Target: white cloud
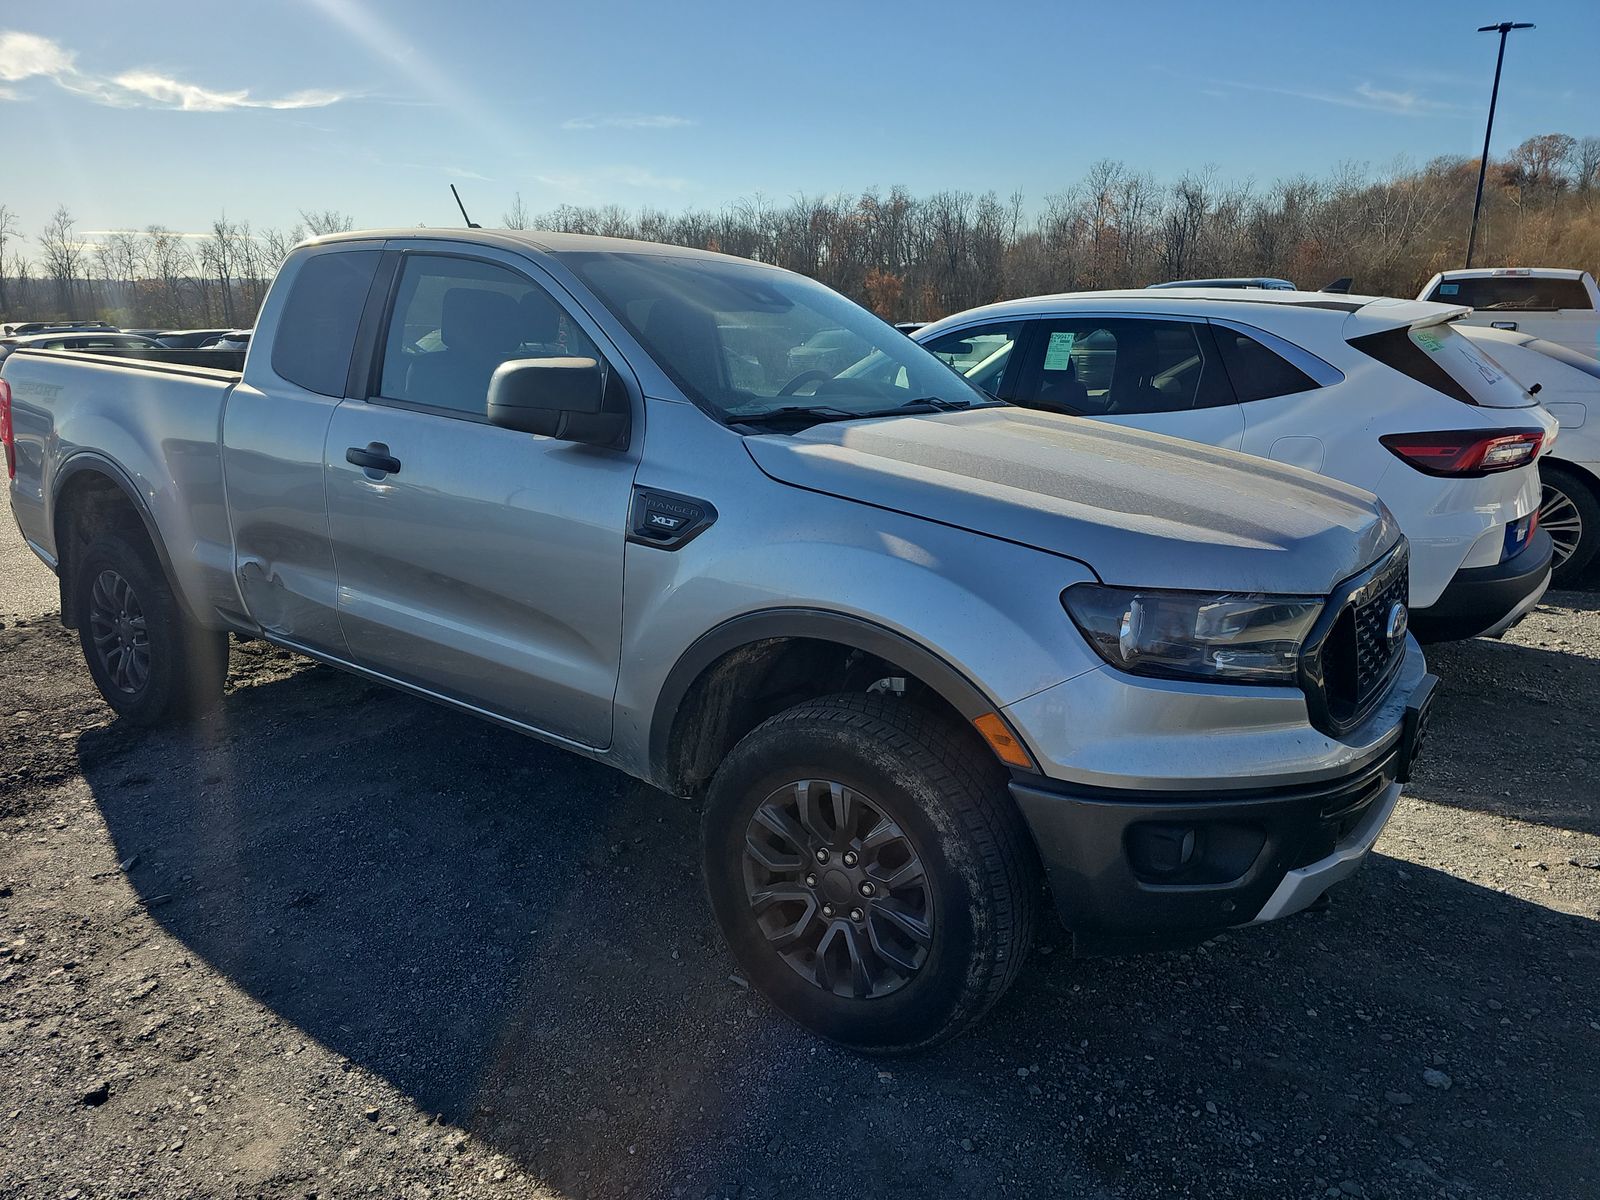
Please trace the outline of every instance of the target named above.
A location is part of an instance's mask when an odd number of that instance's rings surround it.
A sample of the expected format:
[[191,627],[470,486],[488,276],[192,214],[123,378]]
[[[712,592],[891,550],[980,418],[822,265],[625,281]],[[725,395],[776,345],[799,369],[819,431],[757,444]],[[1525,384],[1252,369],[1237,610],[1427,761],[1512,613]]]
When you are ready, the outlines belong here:
[[12,31],[0,31],[0,80],[16,82],[37,76],[54,77],[74,71],[74,55],[50,39],[31,34]]
[[[298,109],[326,107],[349,97],[348,93],[313,88],[274,98],[257,98],[247,89],[216,91],[146,69],[127,70],[109,79],[78,70],[75,53],[48,38],[12,31],[0,31],[0,81],[11,83],[44,77],[62,89],[109,107],[151,107],[185,111],[215,112],[242,109]],[[0,88],[0,100],[15,100],[23,98],[16,88]]]
[[629,129],[664,129],[686,127],[696,123],[690,119],[668,114],[622,115],[602,115],[572,118],[562,123],[562,129],[576,131],[606,128]]
[[1331,91],[1311,88],[1301,89],[1249,83],[1232,80],[1213,80],[1218,86],[1263,92],[1338,106],[1411,117],[1454,116],[1475,111],[1466,105],[1429,99],[1413,91],[1399,91],[1384,89],[1368,82],[1360,83],[1348,91]]

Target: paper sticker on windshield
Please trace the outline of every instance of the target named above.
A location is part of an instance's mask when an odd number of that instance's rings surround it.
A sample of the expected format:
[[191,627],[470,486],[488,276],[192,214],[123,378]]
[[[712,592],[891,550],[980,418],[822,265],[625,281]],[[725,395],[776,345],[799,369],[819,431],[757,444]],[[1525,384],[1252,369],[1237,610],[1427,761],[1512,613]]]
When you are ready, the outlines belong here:
[[1076,334],[1072,332],[1053,332],[1050,336],[1044,363],[1044,370],[1054,371],[1067,370],[1071,365],[1071,354]]
[[1430,352],[1439,352],[1443,347],[1443,339],[1435,332],[1429,329],[1414,329],[1410,331],[1414,340],[1424,349]]
[[1459,290],[1459,283],[1440,283],[1439,289],[1440,295],[1456,295]]

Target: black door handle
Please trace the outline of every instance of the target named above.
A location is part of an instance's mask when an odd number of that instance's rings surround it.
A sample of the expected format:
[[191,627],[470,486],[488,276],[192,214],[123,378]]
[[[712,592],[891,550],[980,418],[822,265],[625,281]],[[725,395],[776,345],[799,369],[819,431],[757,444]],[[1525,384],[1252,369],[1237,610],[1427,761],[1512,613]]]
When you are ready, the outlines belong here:
[[347,462],[369,471],[384,474],[397,474],[401,468],[401,462],[389,453],[387,445],[377,442],[372,442],[366,448],[348,447],[345,456]]

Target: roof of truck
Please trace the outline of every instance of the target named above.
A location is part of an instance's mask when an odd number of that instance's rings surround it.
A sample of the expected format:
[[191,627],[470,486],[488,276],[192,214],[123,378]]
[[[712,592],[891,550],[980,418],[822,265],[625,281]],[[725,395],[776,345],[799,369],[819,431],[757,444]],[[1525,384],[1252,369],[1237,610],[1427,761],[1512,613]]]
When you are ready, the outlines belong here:
[[1581,279],[1588,273],[1580,269],[1535,267],[1531,268],[1513,267],[1497,267],[1495,268],[1468,268],[1448,270],[1439,273],[1440,278],[1453,280],[1471,278],[1518,277],[1561,279]]
[[304,245],[322,245],[340,241],[403,240],[444,240],[514,249],[525,247],[556,255],[588,253],[643,254],[747,263],[755,261],[713,251],[640,240],[548,231],[442,227],[400,227],[365,230],[356,230],[309,239]]

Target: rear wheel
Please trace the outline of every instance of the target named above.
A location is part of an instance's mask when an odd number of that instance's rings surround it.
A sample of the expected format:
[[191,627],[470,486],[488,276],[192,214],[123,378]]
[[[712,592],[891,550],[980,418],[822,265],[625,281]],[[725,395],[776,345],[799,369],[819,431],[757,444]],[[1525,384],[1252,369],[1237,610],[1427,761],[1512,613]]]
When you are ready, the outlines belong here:
[[1031,942],[1040,890],[1034,850],[998,767],[967,731],[901,699],[850,694],[808,702],[771,718],[737,745],[712,780],[705,816],[706,877],[714,910],[736,959],[748,978],[787,1016],[830,1039],[867,1052],[904,1052],[951,1038],[982,1016],[1012,983]]
[[92,677],[104,700],[124,719],[136,725],[153,725],[197,715],[217,704],[226,676],[228,648],[225,634],[200,628],[182,609],[149,545],[126,534],[99,535],[76,559],[74,600],[81,645]]
[[1576,473],[1552,464],[1542,464],[1541,469],[1543,494],[1538,523],[1550,536],[1554,545],[1554,562],[1553,583],[1559,587],[1574,584],[1594,559],[1600,547],[1600,502],[1592,485]]

